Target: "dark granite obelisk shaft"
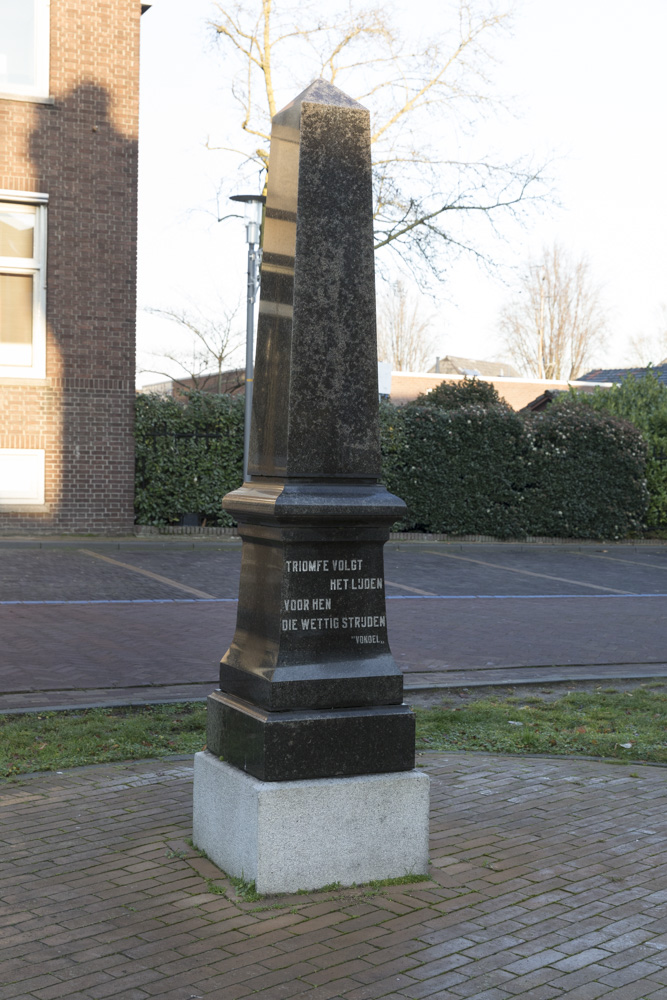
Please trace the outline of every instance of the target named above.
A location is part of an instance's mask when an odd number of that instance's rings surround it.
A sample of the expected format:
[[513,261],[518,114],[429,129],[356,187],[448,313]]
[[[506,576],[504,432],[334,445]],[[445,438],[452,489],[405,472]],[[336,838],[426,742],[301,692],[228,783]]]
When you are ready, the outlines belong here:
[[369,113],[324,80],[315,82],[273,120],[269,182],[267,197],[256,371],[259,388],[253,415],[249,472],[254,476],[365,479],[380,477],[375,314],[375,294]]
[[402,676],[387,645],[383,551],[391,523],[401,516],[405,505],[378,483],[380,469],[369,112],[321,79],[312,84],[273,120],[266,213],[248,482],[224,499],[224,507],[238,520],[243,550],[237,626],[232,645],[221,661],[220,690],[209,698],[208,746],[215,754],[265,781],[408,770],[414,765],[414,719],[402,703]]

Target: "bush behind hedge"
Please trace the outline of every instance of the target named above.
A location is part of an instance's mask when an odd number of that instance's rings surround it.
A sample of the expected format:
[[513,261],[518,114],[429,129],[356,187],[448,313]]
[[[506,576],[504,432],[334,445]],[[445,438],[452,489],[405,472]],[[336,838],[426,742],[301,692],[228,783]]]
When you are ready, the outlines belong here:
[[412,405],[421,406],[436,406],[442,409],[451,411],[469,406],[479,406],[485,409],[500,407],[506,409],[511,409],[508,404],[499,394],[493,383],[466,375],[463,379],[452,382],[445,381],[424,393],[420,393]]

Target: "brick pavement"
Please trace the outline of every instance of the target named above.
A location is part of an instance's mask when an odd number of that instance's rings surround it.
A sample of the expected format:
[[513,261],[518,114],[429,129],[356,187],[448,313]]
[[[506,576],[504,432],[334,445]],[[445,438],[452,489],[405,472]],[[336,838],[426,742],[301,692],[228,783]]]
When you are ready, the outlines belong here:
[[664,768],[573,760],[446,754],[419,757],[432,779],[431,882],[376,890],[363,888],[269,898],[258,903],[241,903],[220,871],[189,848],[192,769],[190,759],[99,766],[23,777],[0,788],[1,1000],[195,1000],[307,998],[311,1000],[418,1000],[429,997],[441,1000],[556,1000],[667,1000],[667,787]]
[[[559,601],[555,610],[551,602],[477,600],[473,601],[387,600],[391,650],[406,675],[406,687],[459,686],[469,684],[504,684],[540,681],[666,676],[664,641],[665,619],[653,598],[638,603],[631,598],[602,600],[581,597]],[[161,691],[169,687],[172,699],[203,696],[202,688],[216,685],[219,659],[233,637],[236,603],[189,603],[148,604],[24,605],[0,607],[0,709],[54,706],[105,702],[161,700],[169,696]],[[591,604],[595,605],[595,631],[591,627]]]
[[[667,619],[667,593],[667,546],[598,546],[452,545],[393,543],[387,547],[388,619],[391,649],[406,675],[406,688],[634,678],[667,676],[664,636]],[[174,543],[75,541],[61,543],[20,544],[0,541],[0,594],[2,600],[120,601],[126,603],[0,604],[0,710],[168,700],[203,696],[216,682],[218,661],[231,640],[235,621],[240,555],[239,542]],[[193,588],[225,600],[221,603],[182,601],[189,595],[178,587]],[[446,596],[441,600],[423,595],[426,590]],[[82,548],[104,555],[104,560],[81,552]],[[623,590],[646,596],[622,596]]]
[[[418,588],[417,592],[451,595],[489,594],[506,595],[621,593],[667,593],[667,545],[622,545],[582,544],[558,545],[390,542],[385,548],[385,569],[390,593],[406,593],[400,584]],[[237,597],[241,551],[240,540],[130,540],[72,539],[60,542],[14,542],[0,538],[0,600],[171,598],[179,595],[163,582],[126,570],[123,563],[196,588],[218,597]]]

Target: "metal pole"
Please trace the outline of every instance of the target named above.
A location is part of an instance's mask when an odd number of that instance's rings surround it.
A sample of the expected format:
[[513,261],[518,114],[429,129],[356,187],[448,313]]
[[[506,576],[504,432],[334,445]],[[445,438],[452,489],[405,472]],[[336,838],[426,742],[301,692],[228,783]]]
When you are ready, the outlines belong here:
[[256,235],[258,227],[253,223],[249,223],[247,227],[248,247],[247,292],[246,349],[244,428],[244,454],[243,477],[245,483],[248,479],[248,466],[253,388],[253,380],[254,308],[257,290],[258,278],[258,267],[261,251],[257,249]]
[[540,313],[539,336],[539,345],[538,372],[540,380],[545,378],[544,353],[544,274],[540,279]]
[[230,195],[230,200],[244,204],[246,209],[246,241],[248,245],[247,285],[246,342],[244,430],[243,481],[248,481],[248,469],[253,388],[254,306],[259,283],[259,269],[262,256],[260,236],[261,230],[259,218],[253,217],[266,200],[264,195]]

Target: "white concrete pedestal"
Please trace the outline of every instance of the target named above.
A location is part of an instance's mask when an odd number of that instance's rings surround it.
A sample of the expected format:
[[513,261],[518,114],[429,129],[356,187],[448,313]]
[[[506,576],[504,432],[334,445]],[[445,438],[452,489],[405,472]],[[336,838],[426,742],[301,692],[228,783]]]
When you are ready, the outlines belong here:
[[219,760],[208,751],[195,754],[193,840],[226,873],[255,882],[258,893],[266,894],[316,889],[337,881],[346,885],[428,872],[429,778],[419,770],[349,777],[265,783]]

